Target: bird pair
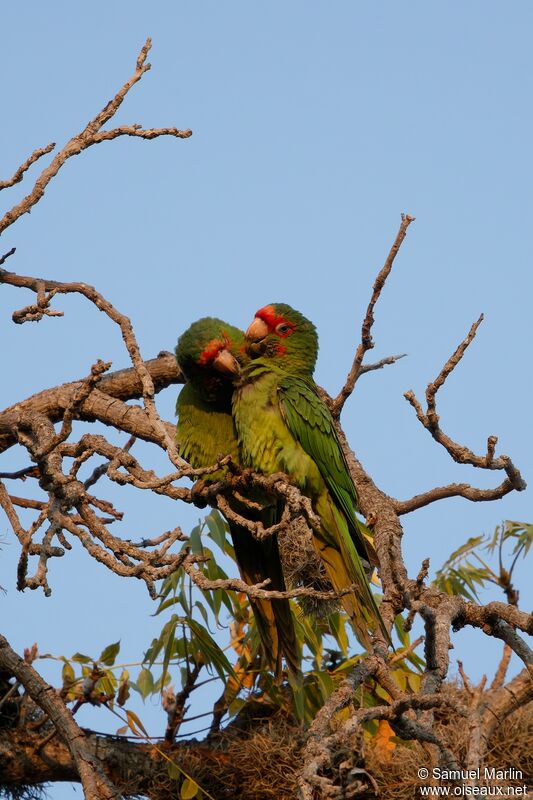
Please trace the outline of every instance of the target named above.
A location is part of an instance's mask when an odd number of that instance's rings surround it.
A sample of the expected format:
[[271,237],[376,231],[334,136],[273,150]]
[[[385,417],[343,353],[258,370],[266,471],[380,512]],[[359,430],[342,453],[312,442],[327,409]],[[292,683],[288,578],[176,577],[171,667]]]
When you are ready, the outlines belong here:
[[[279,302],[260,308],[246,333],[216,318],[199,319],[179,338],[175,355],[187,381],[177,400],[177,440],[181,455],[195,468],[212,466],[222,454],[231,456],[233,462],[268,476],[281,471],[309,498],[321,524],[313,530],[313,543],[334,589],[339,592],[353,586],[340,600],[351,620],[358,638],[367,649],[370,645],[369,630],[384,626],[368,583],[371,563],[377,563],[374,551],[362,532],[356,516],[357,496],[329,410],[319,395],[312,377],[319,348],[315,326],[298,311]],[[288,600],[253,600],[252,605],[265,655],[279,677],[283,655],[291,672],[298,673],[300,656]],[[246,527],[228,521],[242,579],[251,585],[269,578],[269,588],[283,590],[285,586],[276,537],[257,541]],[[265,527],[272,525],[280,515],[275,501],[255,489],[250,498],[259,509],[258,517]],[[250,519],[250,506],[234,498],[231,509]],[[225,472],[208,475],[210,480],[220,480]]]

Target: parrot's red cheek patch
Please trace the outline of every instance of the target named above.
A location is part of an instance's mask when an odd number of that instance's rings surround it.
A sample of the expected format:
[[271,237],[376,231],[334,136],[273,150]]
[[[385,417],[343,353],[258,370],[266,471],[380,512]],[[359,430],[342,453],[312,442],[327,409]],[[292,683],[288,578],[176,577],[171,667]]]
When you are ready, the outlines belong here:
[[224,342],[217,339],[214,339],[209,342],[200,355],[198,359],[198,365],[204,366],[212,362],[216,357],[219,351],[224,348],[225,344]]
[[285,346],[280,343],[278,343],[276,349],[276,353],[281,356],[286,354],[287,351]]

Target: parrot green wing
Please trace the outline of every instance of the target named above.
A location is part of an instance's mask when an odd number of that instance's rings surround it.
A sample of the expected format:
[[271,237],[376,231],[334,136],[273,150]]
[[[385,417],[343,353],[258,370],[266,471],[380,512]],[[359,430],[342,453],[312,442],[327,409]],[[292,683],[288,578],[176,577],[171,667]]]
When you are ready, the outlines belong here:
[[[235,463],[239,463],[238,445],[231,416],[225,409],[220,410],[211,403],[206,402],[202,395],[189,381],[181,390],[176,403],[176,410],[178,417],[176,429],[176,439],[180,455],[195,467],[212,466],[220,456],[230,455]],[[210,483],[223,479],[227,470],[225,468],[204,477],[204,481]]]
[[358,503],[356,490],[347,465],[330,412],[318,394],[314,386],[304,379],[295,377],[286,377],[280,381],[278,392],[281,412],[288,427],[292,434],[316,464],[329,490],[345,517],[359,554],[370,561],[367,543],[362,533],[355,513]]
[[278,397],[281,413],[290,432],[309,456],[313,459],[320,472],[336,506],[346,521],[347,529],[345,534],[338,532],[336,544],[347,562],[352,581],[358,585],[358,593],[362,601],[361,610],[368,609],[370,617],[377,621],[387,641],[390,640],[368,583],[367,571],[370,565],[369,547],[361,531],[355,512],[357,505],[357,496],[329,409],[319,396],[313,383],[303,378],[287,376],[279,380]]

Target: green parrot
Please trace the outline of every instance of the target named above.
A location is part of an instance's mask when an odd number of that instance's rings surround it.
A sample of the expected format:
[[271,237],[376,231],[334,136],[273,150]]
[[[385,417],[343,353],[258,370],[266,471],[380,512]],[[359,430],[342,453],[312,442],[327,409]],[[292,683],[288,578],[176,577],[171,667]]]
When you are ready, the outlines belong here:
[[[230,455],[234,464],[240,464],[239,449],[231,412],[233,381],[240,368],[239,361],[246,362],[244,332],[218,319],[207,317],[197,321],[179,338],[176,348],[176,358],[187,382],[179,394],[176,406],[178,417],[176,437],[180,454],[195,468],[210,466],[216,463],[220,456]],[[299,674],[300,656],[289,601],[285,599],[270,600],[250,599],[265,656],[279,680],[281,676],[281,656],[285,657],[290,672],[295,675]],[[232,521],[228,522],[241,578],[250,585],[270,579],[269,589],[286,591],[276,536],[271,536],[262,541],[256,540],[247,529]],[[266,527],[275,523],[278,512],[275,498],[254,492],[250,499],[263,506],[254,516]],[[231,499],[232,510],[249,519],[253,519],[254,511],[238,500]],[[213,482],[223,479],[227,473],[227,467],[203,477],[204,482]]]
[[356,515],[357,495],[329,410],[319,395],[312,377],[318,352],[318,340],[315,326],[299,312],[284,303],[269,304],[258,311],[246,334],[251,361],[244,367],[233,396],[233,415],[244,465],[264,474],[284,472],[310,501],[321,522],[320,529],[313,532],[314,544],[335,590],[340,591],[354,584],[354,591],[341,597],[341,603],[350,617],[361,644],[368,649],[371,643],[369,632],[379,625],[386,638],[390,640],[369,586],[371,562],[376,563],[375,553],[361,531]]

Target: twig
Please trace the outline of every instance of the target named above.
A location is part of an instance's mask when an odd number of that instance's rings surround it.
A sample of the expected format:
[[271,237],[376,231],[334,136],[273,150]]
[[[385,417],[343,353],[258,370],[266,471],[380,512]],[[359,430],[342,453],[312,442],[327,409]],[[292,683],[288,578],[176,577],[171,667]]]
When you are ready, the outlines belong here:
[[3,181],[0,181],[0,191],[6,188],[9,188],[20,182],[23,178],[24,174],[29,168],[34,163],[44,155],[51,152],[56,147],[55,143],[50,143],[45,147],[40,149],[36,149],[30,156],[16,171],[11,179]]
[[398,651],[391,657],[389,662],[391,665],[400,661],[404,660],[407,656],[411,655],[420,644],[424,642],[424,636],[421,636],[411,642],[410,645],[403,649]]
[[512,648],[505,642],[503,650],[502,656],[490,687],[490,691],[495,691],[501,688],[503,685],[512,654]]
[[13,247],[1,257],[0,258],[0,266],[11,256],[16,252],[16,249],[17,248]]
[[355,583],[339,591],[322,591],[307,587],[299,587],[288,590],[270,590],[265,588],[270,582],[269,578],[257,584],[249,584],[239,579],[208,579],[195,565],[200,560],[196,557],[187,556],[180,565],[198,587],[204,590],[215,590],[224,589],[246,594],[252,599],[285,599],[301,597],[311,597],[322,601],[336,600],[354,591]]
[[385,366],[394,364],[401,359],[407,356],[406,352],[398,355],[389,356],[382,359],[377,362],[370,364],[362,364],[359,369],[356,381],[364,374],[376,370],[381,369]]
[[0,479],[20,479],[24,481],[28,477],[38,477],[38,471],[34,465],[12,472],[0,472]]
[[[332,403],[330,409],[334,418],[338,419],[346,401],[353,391],[356,382],[361,372],[362,363],[365,353],[374,347],[371,332],[374,321],[374,309],[386,281],[390,273],[396,256],[406,235],[407,229],[415,218],[402,213],[402,219],[399,230],[387,258],[374,283],[372,294],[363,323],[361,333],[361,341],[357,348],[351,368],[344,385]],[[373,368],[379,368],[386,363],[394,363],[386,358],[383,363]],[[397,360],[397,356],[392,359]]]

